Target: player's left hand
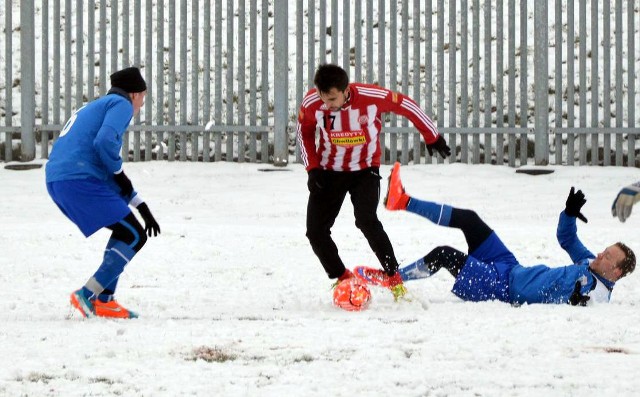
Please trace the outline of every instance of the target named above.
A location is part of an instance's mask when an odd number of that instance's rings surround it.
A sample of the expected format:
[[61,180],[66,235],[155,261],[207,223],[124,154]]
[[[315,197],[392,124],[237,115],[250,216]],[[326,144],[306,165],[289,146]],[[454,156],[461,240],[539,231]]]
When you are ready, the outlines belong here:
[[441,158],[445,158],[451,155],[451,149],[447,144],[443,136],[439,135],[436,141],[430,144],[427,144],[426,146],[430,156],[433,156],[433,152],[435,151],[440,154]]
[[630,215],[634,204],[640,200],[640,182],[627,186],[620,190],[613,203],[611,208],[612,216],[617,217],[621,222],[625,222]]
[[133,188],[132,183],[122,169],[119,173],[114,174],[114,179],[117,184],[121,189],[120,194],[125,197],[129,198],[133,192]]
[[153,236],[157,236],[160,232],[160,227],[159,225],[151,213],[146,203],[140,203],[137,208],[139,212],[145,223],[145,231],[149,237]]
[[575,191],[574,187],[571,187],[569,195],[566,202],[565,214],[572,217],[576,217],[586,223],[588,222],[587,218],[580,212],[582,207],[586,202],[585,195],[581,190]]
[[569,299],[568,303],[574,306],[586,306],[588,301],[590,300],[590,297],[585,295],[581,295],[580,291],[581,289],[581,284],[578,280],[575,285],[575,287],[572,294]]

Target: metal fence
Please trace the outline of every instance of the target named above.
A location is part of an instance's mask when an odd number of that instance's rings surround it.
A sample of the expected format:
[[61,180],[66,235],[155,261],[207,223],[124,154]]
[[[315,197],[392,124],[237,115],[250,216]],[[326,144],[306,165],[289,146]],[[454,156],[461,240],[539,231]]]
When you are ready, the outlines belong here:
[[[299,159],[294,135],[297,109],[319,63],[334,62],[348,69],[352,80],[375,83],[410,95],[430,114],[455,151],[450,162],[520,165],[529,163],[544,164],[637,165],[635,134],[639,133],[638,100],[640,57],[636,44],[640,15],[635,0],[605,2],[581,0],[548,1],[410,0],[391,2],[380,0],[268,0],[186,1],[138,0],[104,1],[42,0],[34,3],[5,0],[0,9],[4,26],[0,36],[0,113],[0,155],[4,161],[46,158],[59,129],[74,109],[106,92],[109,74],[122,67],[139,64],[149,85],[147,101],[125,140],[124,156],[135,162],[156,159],[202,161],[272,162],[281,166]],[[429,157],[419,135],[405,119],[388,115],[382,139],[384,162],[443,162]]]
[[[267,161],[269,154],[269,135],[273,136],[273,87],[269,85],[273,58],[273,38],[269,31],[273,23],[273,6],[266,1],[254,1],[246,5],[244,1],[154,1],[149,0],[99,1],[44,0],[33,4],[14,2],[13,6],[31,18],[35,33],[26,40],[17,40],[16,30],[30,24],[23,19],[21,23],[11,21],[11,1],[6,1],[4,10],[6,18],[1,46],[5,47],[5,58],[1,64],[5,78],[0,84],[5,109],[15,110],[6,112],[0,132],[4,132],[5,159],[12,160],[12,139],[21,128],[35,130],[40,157],[47,158],[51,141],[56,138],[62,126],[75,109],[105,93],[109,87],[109,75],[115,70],[132,65],[139,65],[148,84],[146,102],[125,140],[124,151],[132,161],[159,159],[205,161]],[[11,99],[20,92],[32,102],[19,108]],[[35,115],[25,117],[25,110],[35,108]],[[14,56],[14,49],[20,49],[20,57]],[[20,85],[10,84],[18,78]]]

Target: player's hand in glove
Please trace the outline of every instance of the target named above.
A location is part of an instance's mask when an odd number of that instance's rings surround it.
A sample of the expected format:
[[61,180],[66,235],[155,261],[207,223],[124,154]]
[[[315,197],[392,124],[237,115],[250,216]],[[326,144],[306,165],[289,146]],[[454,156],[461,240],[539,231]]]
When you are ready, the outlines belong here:
[[307,184],[309,191],[313,193],[322,190],[325,186],[326,183],[324,170],[318,168],[314,168],[308,171],[308,180]]
[[131,182],[124,172],[123,170],[118,173],[114,174],[114,179],[117,184],[121,190],[120,194],[125,197],[130,197],[133,191],[133,187]]
[[153,236],[157,236],[160,232],[160,227],[159,225],[151,213],[146,203],[142,203],[137,206],[138,210],[145,223],[145,231],[149,237]]
[[630,215],[631,214],[633,205],[640,200],[640,182],[627,186],[620,190],[614,201],[611,209],[612,213],[612,216],[617,217],[621,222],[625,222]]
[[442,135],[439,135],[436,141],[430,144],[426,145],[430,156],[433,156],[433,152],[435,151],[440,154],[441,157],[444,158],[448,157],[451,153],[451,149],[450,149]]
[[586,202],[585,196],[581,190],[574,192],[574,187],[571,187],[569,195],[566,202],[565,214],[572,217],[576,217],[586,223],[589,221],[587,219],[580,211],[582,207]]
[[590,296],[581,295],[580,291],[581,289],[581,284],[578,280],[578,282],[576,282],[575,287],[572,294],[569,299],[568,303],[574,306],[586,306],[588,301],[590,300]]

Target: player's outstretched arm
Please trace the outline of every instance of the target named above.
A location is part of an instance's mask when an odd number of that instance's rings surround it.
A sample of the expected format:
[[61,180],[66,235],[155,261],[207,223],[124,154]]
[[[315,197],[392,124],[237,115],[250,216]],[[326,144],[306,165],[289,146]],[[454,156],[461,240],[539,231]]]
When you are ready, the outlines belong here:
[[572,187],[566,201],[566,205],[565,210],[561,212],[556,235],[560,245],[569,255],[574,263],[576,263],[581,260],[595,257],[581,242],[577,235],[577,230],[576,219],[580,219],[584,222],[588,221],[581,212],[581,208],[586,202],[584,194],[579,190],[576,192],[574,187]]
[[621,189],[617,195],[612,205],[611,211],[613,217],[617,217],[621,222],[625,222],[630,215],[631,214],[633,205],[640,200],[640,181],[630,185],[629,185]]

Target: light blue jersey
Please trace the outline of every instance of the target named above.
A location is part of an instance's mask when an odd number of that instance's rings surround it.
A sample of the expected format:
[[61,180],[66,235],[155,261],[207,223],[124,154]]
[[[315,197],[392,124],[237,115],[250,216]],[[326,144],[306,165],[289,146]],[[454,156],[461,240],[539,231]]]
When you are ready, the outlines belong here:
[[122,137],[128,126],[133,116],[133,106],[130,100],[119,94],[110,94],[96,100],[77,110],[65,125],[58,140],[54,143],[46,169],[46,183],[60,181],[93,178],[106,182],[115,187],[112,175],[122,169],[122,159],[120,155],[122,144]]
[[589,269],[589,263],[596,257],[580,241],[577,236],[576,218],[568,216],[563,211],[560,215],[557,232],[558,241],[563,249],[568,253],[574,263],[568,266],[552,268],[544,265],[525,267],[518,264],[512,268],[509,277],[509,297],[511,302],[519,304],[526,303],[567,303],[578,281],[581,285],[580,295],[592,297],[594,301],[609,302],[611,291],[615,283],[598,276]]
[[452,292],[464,300],[479,301],[496,299],[514,304],[554,303],[559,304],[567,303],[574,291],[576,283],[580,283],[580,294],[592,298],[589,302],[608,302],[615,283],[602,278],[591,271],[588,264],[596,257],[580,242],[577,236],[576,218],[567,216],[563,211],[560,215],[557,232],[558,241],[562,248],[566,250],[574,263],[564,267],[550,267],[546,265],[522,266],[494,232],[474,251],[470,252],[466,262],[455,281]]
[[[457,275],[452,292],[463,300],[472,301],[498,300],[515,304],[552,303],[562,304],[568,302],[576,287],[577,282],[580,286],[580,295],[590,297],[589,302],[608,302],[615,283],[605,279],[590,270],[589,265],[596,256],[582,244],[577,235],[576,217],[567,216],[564,211],[560,214],[557,231],[557,239],[561,246],[569,255],[573,264],[562,267],[551,267],[544,265],[522,266],[513,254],[504,244],[495,232],[491,232],[482,243],[471,252]],[[415,213],[428,219],[437,224],[449,227],[452,207],[431,202],[412,199],[407,207],[407,211]],[[417,261],[402,268],[399,271],[404,281],[429,277],[435,273],[428,268],[423,257]]]
[[121,189],[114,179],[114,173],[122,169],[122,159],[120,155],[122,144],[122,138],[133,116],[133,106],[126,94],[116,89],[111,90],[116,92],[100,98],[77,110],[65,125],[58,140],[54,143],[49,160],[46,166],[46,179],[48,192],[61,211],[88,237],[100,229],[114,224],[127,216],[130,212],[128,205],[137,194],[134,190],[128,198],[120,195]]

